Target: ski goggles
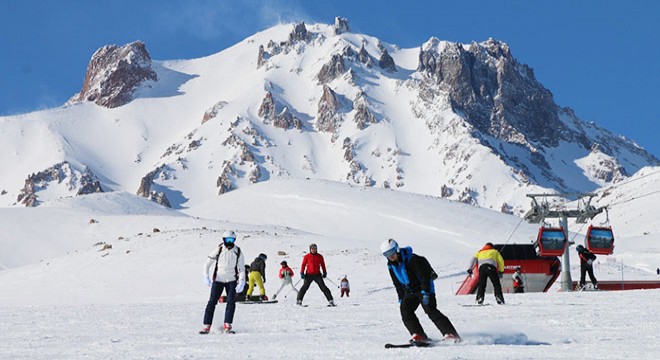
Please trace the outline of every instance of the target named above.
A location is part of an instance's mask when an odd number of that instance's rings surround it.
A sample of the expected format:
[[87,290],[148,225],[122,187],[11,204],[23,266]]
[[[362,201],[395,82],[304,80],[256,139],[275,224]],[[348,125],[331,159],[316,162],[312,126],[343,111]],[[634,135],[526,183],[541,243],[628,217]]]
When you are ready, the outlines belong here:
[[225,243],[234,243],[236,239],[237,238],[231,237],[227,237],[223,238],[223,240]]
[[396,254],[397,250],[395,247],[384,252],[383,255],[388,258]]

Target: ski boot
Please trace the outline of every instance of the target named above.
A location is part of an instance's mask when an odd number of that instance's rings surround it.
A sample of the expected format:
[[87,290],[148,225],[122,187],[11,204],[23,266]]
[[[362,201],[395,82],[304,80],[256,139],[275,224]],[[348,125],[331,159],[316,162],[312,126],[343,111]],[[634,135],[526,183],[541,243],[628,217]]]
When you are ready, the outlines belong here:
[[447,343],[457,343],[461,342],[461,338],[458,335],[454,334],[447,334],[443,336],[443,341]]
[[204,325],[203,329],[199,331],[199,334],[208,334],[210,333],[211,325]]
[[424,334],[419,334],[415,333],[415,335],[414,333],[409,341],[410,343],[416,346],[424,346],[424,345],[429,343],[429,338]]
[[483,305],[484,301],[484,299],[482,298],[477,298],[476,300],[476,304],[481,305]]
[[229,323],[224,323],[223,332],[228,334],[232,334],[235,332],[232,329],[232,325]]
[[336,305],[333,300],[329,300],[328,305],[328,307],[335,307]]
[[498,297],[496,298],[497,304],[501,305],[505,305],[505,302],[503,298]]
[[301,306],[302,306],[302,300],[297,300],[296,303],[296,305]]

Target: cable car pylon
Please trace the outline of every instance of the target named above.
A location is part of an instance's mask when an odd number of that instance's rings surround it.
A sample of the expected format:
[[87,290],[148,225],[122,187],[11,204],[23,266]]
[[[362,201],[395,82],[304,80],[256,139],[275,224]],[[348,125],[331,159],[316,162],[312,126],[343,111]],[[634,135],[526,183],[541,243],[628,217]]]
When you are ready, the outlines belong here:
[[[541,223],[547,218],[558,218],[560,227],[564,232],[564,239],[568,239],[568,218],[575,218],[576,223],[585,223],[606,209],[602,207],[597,208],[591,204],[591,200],[598,194],[588,193],[566,193],[564,194],[527,194],[532,200],[531,209],[524,215],[524,219],[530,223]],[[569,251],[571,243],[568,243],[565,247],[562,254],[562,270],[560,282],[562,291],[572,291],[572,280],[570,272],[570,262]],[[563,208],[559,208],[553,209],[547,201],[547,197],[555,197],[565,199],[572,197],[578,197],[578,208],[570,210]],[[541,236],[544,231],[540,230],[538,240],[538,249],[543,250],[542,240],[546,240]],[[537,198],[544,199],[537,202]]]

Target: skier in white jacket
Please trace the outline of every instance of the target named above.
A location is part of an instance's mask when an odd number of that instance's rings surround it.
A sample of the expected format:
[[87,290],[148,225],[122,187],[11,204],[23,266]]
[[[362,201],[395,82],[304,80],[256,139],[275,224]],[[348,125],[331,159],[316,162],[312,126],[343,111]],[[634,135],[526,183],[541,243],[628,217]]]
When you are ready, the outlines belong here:
[[205,310],[203,328],[199,334],[209,334],[214,315],[215,308],[224,289],[227,296],[223,331],[227,333],[232,333],[232,325],[235,309],[235,297],[237,292],[243,291],[245,284],[244,257],[239,247],[234,244],[236,240],[236,234],[232,231],[225,231],[222,236],[223,242],[213,251],[209,255],[203,267],[204,282],[211,287],[210,297]]

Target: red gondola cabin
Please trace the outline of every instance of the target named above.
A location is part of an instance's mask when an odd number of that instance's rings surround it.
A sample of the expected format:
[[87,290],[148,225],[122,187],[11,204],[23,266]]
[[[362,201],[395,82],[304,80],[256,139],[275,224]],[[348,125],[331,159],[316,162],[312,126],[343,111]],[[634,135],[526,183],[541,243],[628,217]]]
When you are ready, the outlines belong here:
[[614,243],[614,238],[613,233],[611,227],[595,227],[591,224],[588,229],[587,234],[585,240],[586,246],[592,253],[602,255],[610,255],[613,253]]
[[567,241],[564,231],[562,227],[555,228],[541,227],[538,233],[537,239],[534,243],[534,245],[537,255],[542,256],[560,256],[564,253]]

